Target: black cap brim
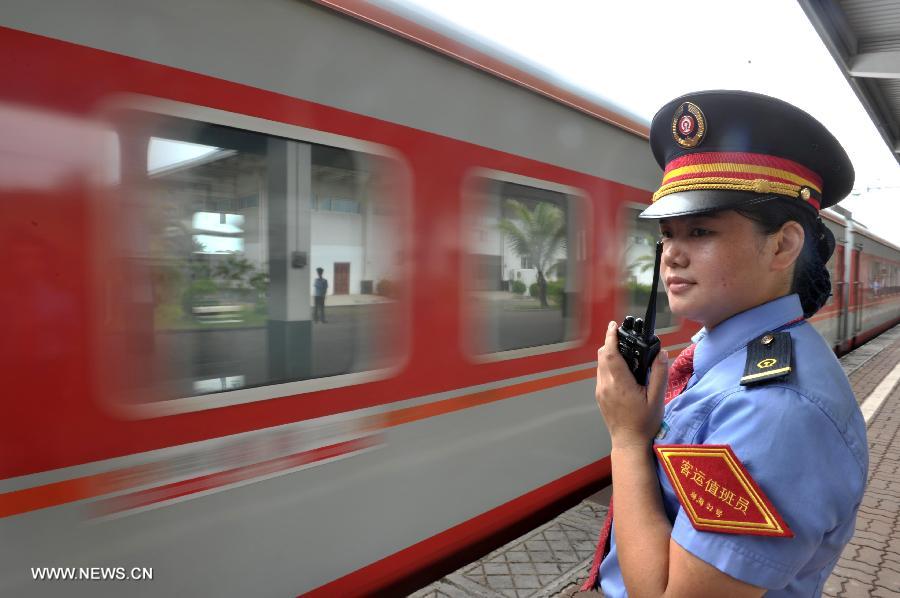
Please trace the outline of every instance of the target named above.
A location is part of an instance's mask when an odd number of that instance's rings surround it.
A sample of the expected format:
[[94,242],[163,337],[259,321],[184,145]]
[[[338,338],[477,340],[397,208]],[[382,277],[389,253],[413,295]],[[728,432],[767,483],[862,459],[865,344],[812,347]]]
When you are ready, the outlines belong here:
[[697,190],[674,193],[662,197],[642,212],[639,217],[643,219],[658,219],[690,215],[695,215],[759,204],[775,199],[783,199],[783,196],[761,194],[749,191]]

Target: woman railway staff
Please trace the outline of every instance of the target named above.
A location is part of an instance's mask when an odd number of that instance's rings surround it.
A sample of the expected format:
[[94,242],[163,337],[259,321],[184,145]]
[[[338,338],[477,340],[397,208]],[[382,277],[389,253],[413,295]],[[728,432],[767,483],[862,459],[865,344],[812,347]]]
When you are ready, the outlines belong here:
[[664,353],[655,361],[647,388],[637,385],[616,349],[616,324],[611,322],[599,358],[596,398],[611,435],[614,512],[609,538],[602,536],[588,588],[601,585],[605,596],[817,596],[852,534],[867,475],[868,459],[865,425],[845,374],[824,339],[805,319],[813,315],[831,294],[826,262],[834,250],[834,237],[817,216],[818,209],[838,203],[853,187],[853,167],[841,146],[819,122],[792,105],[770,97],[745,92],[715,91],[688,94],[665,105],[652,120],[650,140],[654,156],[665,169],[662,185],[641,217],[658,219],[664,246],[661,268],[672,312],[703,324],[693,343],[676,358],[669,373]]

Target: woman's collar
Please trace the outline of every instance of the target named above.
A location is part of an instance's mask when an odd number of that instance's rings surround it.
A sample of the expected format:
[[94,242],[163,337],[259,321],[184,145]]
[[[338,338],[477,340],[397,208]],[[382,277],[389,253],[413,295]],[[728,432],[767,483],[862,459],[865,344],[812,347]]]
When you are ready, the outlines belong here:
[[733,315],[710,330],[703,328],[691,338],[697,345],[694,356],[694,371],[697,376],[701,376],[722,359],[747,345],[752,340],[763,333],[777,329],[804,316],[798,294],[786,295]]

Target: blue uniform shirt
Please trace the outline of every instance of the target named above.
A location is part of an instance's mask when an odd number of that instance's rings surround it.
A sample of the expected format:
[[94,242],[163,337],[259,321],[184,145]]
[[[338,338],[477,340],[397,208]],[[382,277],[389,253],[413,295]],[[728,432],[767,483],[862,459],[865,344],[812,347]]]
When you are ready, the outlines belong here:
[[[806,320],[783,329],[791,334],[793,346],[792,370],[787,377],[749,388],[739,385],[745,367],[747,343],[766,332],[778,329],[803,315],[798,295],[788,295],[733,316],[710,331],[702,330],[695,336],[694,373],[683,393],[666,406],[659,444],[728,444],[795,534],[793,538],[726,534],[695,530],[659,464],[657,471],[667,516],[673,524],[672,539],[690,553],[736,579],[767,589],[770,597],[817,596],[854,531],[856,513],[863,496],[868,467],[866,427],[848,381],[831,349],[820,335]],[[600,567],[602,589],[607,598],[626,596],[613,532],[610,552]]]

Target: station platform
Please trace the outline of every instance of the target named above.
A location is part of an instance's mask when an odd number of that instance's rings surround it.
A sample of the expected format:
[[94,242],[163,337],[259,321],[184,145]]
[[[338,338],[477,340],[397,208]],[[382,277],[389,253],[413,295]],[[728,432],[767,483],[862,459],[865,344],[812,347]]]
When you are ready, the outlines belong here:
[[[840,359],[850,381],[867,423],[870,458],[869,479],[864,500],[858,514],[855,533],[824,587],[823,596],[837,598],[900,597],[900,383],[900,324]],[[415,598],[453,598],[473,596],[484,598],[569,598],[602,596],[599,592],[579,592],[591,564],[599,531],[605,517],[612,488],[608,487],[549,522],[411,595]]]

